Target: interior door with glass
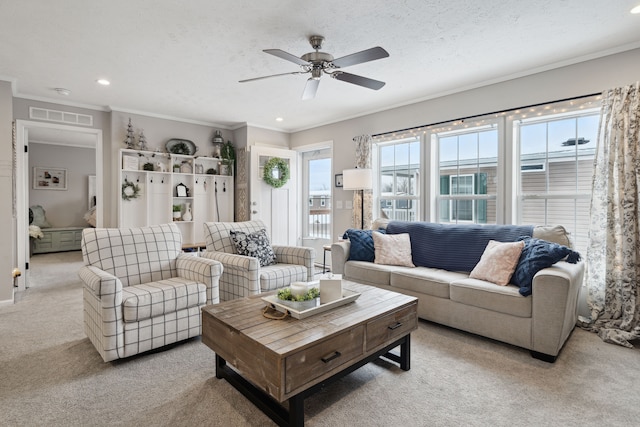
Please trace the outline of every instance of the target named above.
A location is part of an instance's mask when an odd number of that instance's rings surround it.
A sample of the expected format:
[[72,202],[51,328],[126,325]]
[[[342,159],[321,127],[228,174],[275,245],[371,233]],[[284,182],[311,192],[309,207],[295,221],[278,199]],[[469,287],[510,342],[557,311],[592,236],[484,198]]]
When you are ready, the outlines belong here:
[[[298,245],[297,227],[299,214],[297,198],[297,153],[291,150],[258,146],[252,146],[250,153],[250,212],[252,220],[259,219],[265,223],[271,243],[277,245]],[[268,184],[263,178],[265,166],[273,158],[281,158],[289,167],[289,178],[285,184],[278,188]],[[283,171],[272,167],[271,172],[273,178],[277,180],[281,178]]]

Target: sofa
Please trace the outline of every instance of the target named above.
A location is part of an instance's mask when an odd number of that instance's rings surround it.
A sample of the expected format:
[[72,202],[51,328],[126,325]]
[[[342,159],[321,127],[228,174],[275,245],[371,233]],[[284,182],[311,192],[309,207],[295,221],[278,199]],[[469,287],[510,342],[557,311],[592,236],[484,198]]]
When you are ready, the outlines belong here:
[[[528,349],[533,357],[553,363],[577,322],[577,302],[585,267],[578,253],[573,251],[569,235],[562,226],[533,226],[454,224],[376,220],[371,230],[352,230],[351,240],[344,240],[331,244],[332,273],[341,274],[344,279],[418,297],[418,316],[423,319]],[[501,263],[489,258],[490,251],[488,246],[491,241],[499,242],[498,247],[519,247],[522,252],[499,258],[514,259],[514,272],[507,276],[503,286],[494,283],[492,277],[477,278],[476,271],[481,264],[491,270]],[[396,239],[395,243],[378,246],[367,239],[367,235],[375,238]],[[398,259],[384,262],[385,256],[398,251]],[[366,254],[354,256],[353,247]],[[409,243],[397,243],[401,237]],[[514,284],[516,276],[520,283]]]
[[83,283],[84,331],[105,362],[128,357],[193,337],[201,335],[201,307],[219,302],[219,280],[222,273],[222,264],[216,261],[197,257],[182,252],[182,234],[175,223],[134,228],[87,228],[83,230],[81,247],[84,263],[78,273]]

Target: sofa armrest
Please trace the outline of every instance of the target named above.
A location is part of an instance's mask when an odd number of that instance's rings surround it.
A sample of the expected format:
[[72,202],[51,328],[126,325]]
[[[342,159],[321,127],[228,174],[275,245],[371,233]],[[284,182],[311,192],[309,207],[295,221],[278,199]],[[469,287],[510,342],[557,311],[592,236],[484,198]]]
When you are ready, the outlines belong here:
[[123,286],[121,281],[117,277],[106,272],[94,266],[82,266],[77,274],[83,282],[86,289],[104,302],[107,302],[112,307],[122,303],[122,290]]
[[344,264],[348,261],[349,257],[350,249],[350,241],[341,241],[339,242],[332,243],[331,248],[331,271],[336,274],[344,274]]
[[552,356],[557,355],[577,322],[577,308],[579,292],[583,282],[585,263],[581,262],[574,264],[561,261],[551,267],[541,270],[534,276],[532,292],[532,350],[541,353]]
[[186,254],[180,254],[176,260],[176,265],[178,276],[190,280],[205,284],[207,288],[207,304],[215,304],[220,302],[219,289],[219,281],[223,271],[223,266],[221,262],[211,259],[198,257]]
[[314,273],[315,249],[308,247],[286,246],[274,245],[272,247],[276,257],[276,262],[286,264],[301,265],[307,268],[307,281],[313,280]]

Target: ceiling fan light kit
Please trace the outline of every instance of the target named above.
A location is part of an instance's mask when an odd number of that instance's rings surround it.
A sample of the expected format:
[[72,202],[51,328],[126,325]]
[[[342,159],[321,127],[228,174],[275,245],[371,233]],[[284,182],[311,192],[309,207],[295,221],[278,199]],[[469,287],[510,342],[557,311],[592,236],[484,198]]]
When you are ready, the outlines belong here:
[[323,74],[328,74],[334,79],[371,89],[378,90],[384,86],[385,82],[345,72],[341,68],[388,57],[388,52],[380,47],[371,48],[335,59],[330,53],[320,52],[325,37],[314,35],[309,38],[310,44],[315,51],[307,53],[299,57],[279,49],[265,49],[264,52],[296,64],[300,66],[302,71],[283,73],[241,80],[240,83],[293,74],[311,74],[306,83],[302,96],[303,100],[315,98],[320,80]]

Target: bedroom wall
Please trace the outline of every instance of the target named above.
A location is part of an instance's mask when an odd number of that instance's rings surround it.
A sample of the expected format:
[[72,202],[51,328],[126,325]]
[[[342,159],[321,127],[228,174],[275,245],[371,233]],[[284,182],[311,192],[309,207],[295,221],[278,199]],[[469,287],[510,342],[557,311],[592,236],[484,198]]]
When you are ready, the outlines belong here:
[[[75,147],[29,142],[29,206],[40,205],[45,209],[47,221],[54,227],[89,226],[83,217],[88,209],[88,176],[96,174],[95,149]],[[67,190],[33,189],[34,167],[41,167],[62,168],[67,170]]]

